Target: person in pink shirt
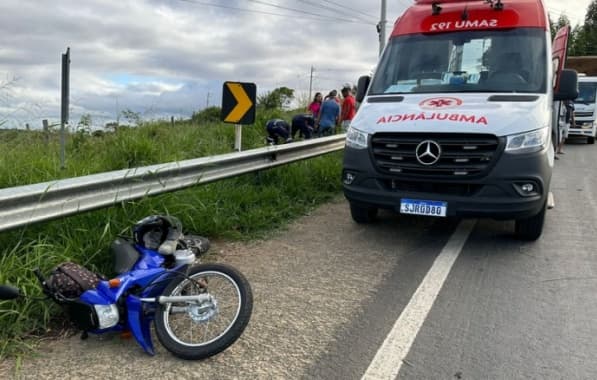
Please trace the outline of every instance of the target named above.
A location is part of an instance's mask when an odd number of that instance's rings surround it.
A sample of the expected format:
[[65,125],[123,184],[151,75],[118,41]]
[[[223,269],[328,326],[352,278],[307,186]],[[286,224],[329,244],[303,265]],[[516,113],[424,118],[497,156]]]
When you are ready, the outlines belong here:
[[311,113],[315,120],[318,117],[322,102],[322,94],[321,92],[317,92],[313,100],[306,109]]

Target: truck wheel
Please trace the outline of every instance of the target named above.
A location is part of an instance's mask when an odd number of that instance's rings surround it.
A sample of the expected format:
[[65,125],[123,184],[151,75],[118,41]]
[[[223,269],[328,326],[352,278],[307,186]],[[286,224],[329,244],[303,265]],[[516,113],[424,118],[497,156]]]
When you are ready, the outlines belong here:
[[374,222],[377,216],[378,209],[374,207],[358,205],[350,202],[350,209],[352,218],[356,223],[363,224]]
[[529,218],[516,220],[515,225],[515,236],[521,240],[534,241],[538,239],[541,235],[543,230],[544,223],[546,210],[547,208],[545,203],[542,210],[537,214]]
[[594,144],[595,142],[595,137],[591,136],[587,138],[587,143],[590,144]]

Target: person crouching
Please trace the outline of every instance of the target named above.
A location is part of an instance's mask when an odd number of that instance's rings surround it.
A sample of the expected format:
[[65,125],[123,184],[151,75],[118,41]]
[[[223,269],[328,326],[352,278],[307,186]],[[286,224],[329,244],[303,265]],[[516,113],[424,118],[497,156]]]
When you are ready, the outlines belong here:
[[267,140],[268,144],[273,145],[277,145],[281,138],[286,144],[293,141],[290,135],[290,125],[285,121],[281,119],[273,119],[266,122],[266,130],[268,134]]

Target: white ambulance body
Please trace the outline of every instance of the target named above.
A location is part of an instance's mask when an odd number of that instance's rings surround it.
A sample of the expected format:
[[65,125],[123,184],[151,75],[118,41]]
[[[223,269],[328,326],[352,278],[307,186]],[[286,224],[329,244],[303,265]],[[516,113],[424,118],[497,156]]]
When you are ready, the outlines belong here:
[[343,167],[344,193],[350,204],[353,219],[361,224],[373,221],[379,208],[390,209],[400,213],[432,216],[485,217],[516,221],[516,233],[520,238],[535,240],[542,231],[554,159],[551,135],[557,117],[553,117],[554,84],[561,86],[556,99],[574,98],[576,90],[576,74],[567,70],[558,78],[564,57],[560,48],[553,48],[561,55],[553,57],[547,12],[541,0],[483,1],[445,1],[418,0],[398,19],[373,77],[361,77],[356,100],[363,102],[348,132]]

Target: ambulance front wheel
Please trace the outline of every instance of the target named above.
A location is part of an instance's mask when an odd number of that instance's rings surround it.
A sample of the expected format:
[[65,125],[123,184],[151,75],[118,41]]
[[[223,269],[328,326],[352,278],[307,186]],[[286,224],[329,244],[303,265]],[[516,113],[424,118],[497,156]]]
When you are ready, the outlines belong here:
[[529,241],[534,241],[538,239],[541,235],[543,230],[545,218],[547,207],[547,201],[543,207],[541,211],[537,214],[529,218],[516,220],[515,223],[515,234],[518,239]]
[[357,223],[362,224],[366,224],[371,223],[375,221],[377,217],[378,209],[375,207],[359,204],[354,203],[350,202],[350,208],[352,219]]

